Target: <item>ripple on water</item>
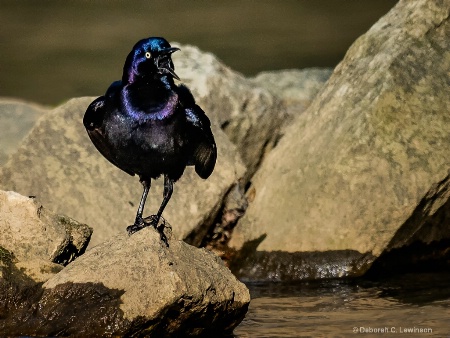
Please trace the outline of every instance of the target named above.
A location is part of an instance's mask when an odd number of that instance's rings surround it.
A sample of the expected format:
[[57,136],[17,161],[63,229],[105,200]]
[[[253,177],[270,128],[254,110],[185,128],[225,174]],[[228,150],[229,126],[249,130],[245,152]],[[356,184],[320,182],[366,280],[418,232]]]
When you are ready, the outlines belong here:
[[291,284],[249,284],[252,299],[247,316],[242,323],[234,332],[236,338],[280,337],[346,337],[355,333],[363,333],[367,337],[384,335],[381,333],[366,333],[372,329],[387,329],[387,337],[402,333],[406,336],[412,336],[405,331],[412,328],[432,329],[431,333],[415,333],[416,337],[450,337],[450,274],[445,274],[406,274],[399,277],[377,281],[361,280],[336,280]]

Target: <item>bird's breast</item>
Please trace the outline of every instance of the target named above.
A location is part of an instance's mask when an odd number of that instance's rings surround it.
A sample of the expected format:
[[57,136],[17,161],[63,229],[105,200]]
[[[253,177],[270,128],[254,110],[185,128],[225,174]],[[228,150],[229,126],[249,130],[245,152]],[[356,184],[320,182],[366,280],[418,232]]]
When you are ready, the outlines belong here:
[[163,118],[143,118],[132,115],[118,113],[111,116],[105,127],[105,133],[109,142],[116,151],[118,161],[129,159],[129,154],[133,154],[133,157],[141,160],[146,159],[150,159],[153,161],[159,161],[162,157],[167,158],[179,156],[183,153],[186,143],[184,122],[182,115],[171,112],[170,116]]

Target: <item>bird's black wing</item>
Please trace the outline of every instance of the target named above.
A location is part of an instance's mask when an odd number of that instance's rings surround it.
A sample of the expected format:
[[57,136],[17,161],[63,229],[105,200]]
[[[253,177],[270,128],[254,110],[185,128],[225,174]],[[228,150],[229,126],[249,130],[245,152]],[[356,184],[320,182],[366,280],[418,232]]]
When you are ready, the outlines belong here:
[[194,99],[188,88],[181,84],[178,88],[179,99],[185,113],[189,128],[188,135],[191,147],[191,156],[188,163],[195,166],[195,171],[201,178],[205,179],[210,176],[214,169],[217,157],[217,149],[213,134],[212,134],[210,121],[203,110],[196,104]]
[[100,153],[109,161],[117,167],[122,170],[133,176],[135,174],[118,165],[110,151],[110,147],[106,141],[103,129],[103,122],[105,115],[106,111],[105,102],[105,97],[101,96],[92,102],[88,107],[86,111],[83,119],[83,123],[92,142]]

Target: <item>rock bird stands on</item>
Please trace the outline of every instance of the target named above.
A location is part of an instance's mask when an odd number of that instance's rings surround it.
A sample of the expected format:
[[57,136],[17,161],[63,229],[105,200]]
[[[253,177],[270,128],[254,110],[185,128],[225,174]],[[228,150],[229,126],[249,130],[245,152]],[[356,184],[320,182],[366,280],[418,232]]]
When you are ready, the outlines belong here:
[[[163,231],[165,225],[158,226],[162,213],[173,193],[173,183],[179,179],[188,165],[193,165],[197,174],[204,179],[208,178],[214,169],[217,153],[215,141],[210,128],[210,121],[201,108],[197,105],[189,89],[183,85],[175,85],[174,78],[178,80],[170,54],[180,49],[174,48],[163,38],[153,37],[138,42],[126,58],[122,79],[111,84],[106,93],[92,102],[87,109],[83,121],[92,142],[104,157],[117,167],[131,175],[138,175],[144,188],[134,224],[126,229],[131,234],[149,225],[157,228],[163,241],[168,244]],[[155,179],[164,174],[164,191],[162,203],[156,215],[143,219],[142,215],[145,203],[151,184],[151,179]]]

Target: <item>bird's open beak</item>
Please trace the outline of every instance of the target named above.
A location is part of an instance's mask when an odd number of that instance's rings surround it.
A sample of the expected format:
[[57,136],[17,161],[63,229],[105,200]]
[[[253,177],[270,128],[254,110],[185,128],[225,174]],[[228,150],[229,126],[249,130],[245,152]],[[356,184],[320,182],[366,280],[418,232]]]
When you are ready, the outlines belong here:
[[172,75],[175,79],[180,80],[180,79],[176,73],[175,73],[173,68],[173,64],[171,60],[170,55],[175,52],[180,50],[179,48],[173,47],[171,48],[167,48],[161,51],[161,56],[166,56],[167,54],[168,58],[164,58],[164,62],[158,62],[157,66],[158,66],[159,70],[163,72],[164,73],[168,73]]

